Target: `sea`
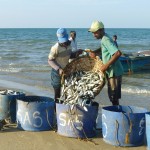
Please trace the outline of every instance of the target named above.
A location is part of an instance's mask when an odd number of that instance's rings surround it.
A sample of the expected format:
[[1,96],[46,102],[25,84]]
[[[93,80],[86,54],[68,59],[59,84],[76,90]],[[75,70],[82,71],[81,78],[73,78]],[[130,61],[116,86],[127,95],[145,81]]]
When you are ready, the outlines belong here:
[[[15,89],[25,92],[43,96],[47,96],[54,97],[53,89],[50,82],[50,74],[51,68],[48,64],[48,55],[50,51],[51,46],[55,44],[57,40],[56,34],[57,28],[1,28],[0,31],[0,88]],[[132,104],[130,105],[137,105],[137,100],[140,106],[150,107],[150,71],[141,71],[130,74],[124,74],[123,78],[122,88],[123,98],[122,102],[129,101],[128,106],[131,100]],[[108,28],[110,29],[105,29],[106,32],[111,38],[115,33],[118,37],[117,42],[121,51],[125,53],[133,53],[144,50],[150,50],[150,29],[144,29],[112,28],[114,29]],[[88,28],[67,28],[68,33],[73,30],[77,32],[77,40],[78,48],[83,49],[90,49],[94,50],[100,47],[100,40],[95,39],[92,34],[93,33],[88,32]],[[105,100],[107,96],[105,94],[101,94],[100,100],[101,99]],[[103,87],[106,94],[107,89],[107,86]]]

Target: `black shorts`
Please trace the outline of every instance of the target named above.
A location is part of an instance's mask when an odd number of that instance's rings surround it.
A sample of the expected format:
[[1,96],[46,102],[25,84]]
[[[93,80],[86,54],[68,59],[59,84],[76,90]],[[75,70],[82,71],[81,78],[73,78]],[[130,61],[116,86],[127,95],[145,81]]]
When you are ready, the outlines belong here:
[[108,78],[107,76],[108,86],[108,95],[111,102],[119,101],[117,100],[120,99],[121,97],[121,88],[122,80],[122,76],[118,76],[116,77]]

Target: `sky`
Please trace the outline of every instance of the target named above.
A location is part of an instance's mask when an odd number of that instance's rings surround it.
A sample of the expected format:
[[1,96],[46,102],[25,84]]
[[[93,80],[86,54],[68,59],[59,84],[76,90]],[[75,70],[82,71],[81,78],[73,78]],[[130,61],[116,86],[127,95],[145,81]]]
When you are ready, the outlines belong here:
[[61,27],[70,28],[89,28],[93,20],[98,20],[103,22],[106,28],[150,28],[150,0],[0,0],[0,28],[57,28]]

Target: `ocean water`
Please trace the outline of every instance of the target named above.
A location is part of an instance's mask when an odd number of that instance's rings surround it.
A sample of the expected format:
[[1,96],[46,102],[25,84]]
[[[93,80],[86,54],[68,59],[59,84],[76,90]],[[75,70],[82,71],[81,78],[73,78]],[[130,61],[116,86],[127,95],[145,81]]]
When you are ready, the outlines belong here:
[[[34,93],[39,93],[39,95],[43,93],[47,96],[52,93],[52,89],[50,81],[50,72],[51,68],[48,64],[47,60],[50,49],[51,46],[57,42],[56,33],[56,29],[0,29],[0,87],[7,84],[9,88],[17,88],[28,91],[32,91]],[[120,49],[124,52],[129,52],[134,53],[143,50],[150,50],[150,29],[106,29],[106,32],[112,37],[115,33],[118,37],[118,44]],[[128,94],[133,94],[137,97],[142,95],[149,99],[150,97],[150,71],[145,71],[143,72],[137,72],[130,75],[125,74],[123,77],[122,92]],[[91,33],[88,32],[86,28],[81,29],[77,28],[78,29],[72,29],[68,28],[68,34],[71,30],[75,30],[77,33],[78,48],[84,49],[89,48],[94,50],[100,46],[100,40],[96,40]]]

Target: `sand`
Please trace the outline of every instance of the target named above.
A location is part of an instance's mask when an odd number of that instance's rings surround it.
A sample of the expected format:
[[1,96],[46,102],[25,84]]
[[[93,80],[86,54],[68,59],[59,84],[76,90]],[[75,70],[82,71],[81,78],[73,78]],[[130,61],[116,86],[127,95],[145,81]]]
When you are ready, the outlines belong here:
[[49,131],[33,132],[23,131],[18,129],[17,130],[15,126],[10,126],[1,131],[0,134],[0,150],[118,150],[116,149],[123,150],[142,150],[146,149],[146,146],[132,147],[118,147],[108,144],[103,141],[102,135],[100,130],[98,131],[97,129],[97,136],[93,138],[92,137],[93,142],[89,141],[86,141],[73,138],[64,137],[59,135],[55,132],[53,131]]
[[[74,138],[65,137],[60,135],[56,132],[52,131],[48,131],[34,132],[24,131],[16,128],[16,124],[12,124],[14,125],[9,125],[3,129],[0,133],[0,150],[119,150],[142,150],[146,149],[146,144],[141,146],[135,147],[122,147],[114,146],[103,141],[101,130],[97,130],[97,136],[91,139],[90,140],[94,141],[92,142],[88,140],[87,141],[81,140]],[[149,99],[150,98],[146,96],[148,95],[139,95],[139,97],[136,96],[136,101],[133,95],[123,93],[122,96],[121,105],[133,105],[150,108]],[[111,104],[108,99],[107,93],[105,88],[104,88],[100,95],[96,97],[96,99],[100,104],[102,106],[107,105],[111,105]],[[7,87],[6,84],[5,86],[1,86],[1,90]],[[144,98],[144,102],[143,104],[143,100]]]

